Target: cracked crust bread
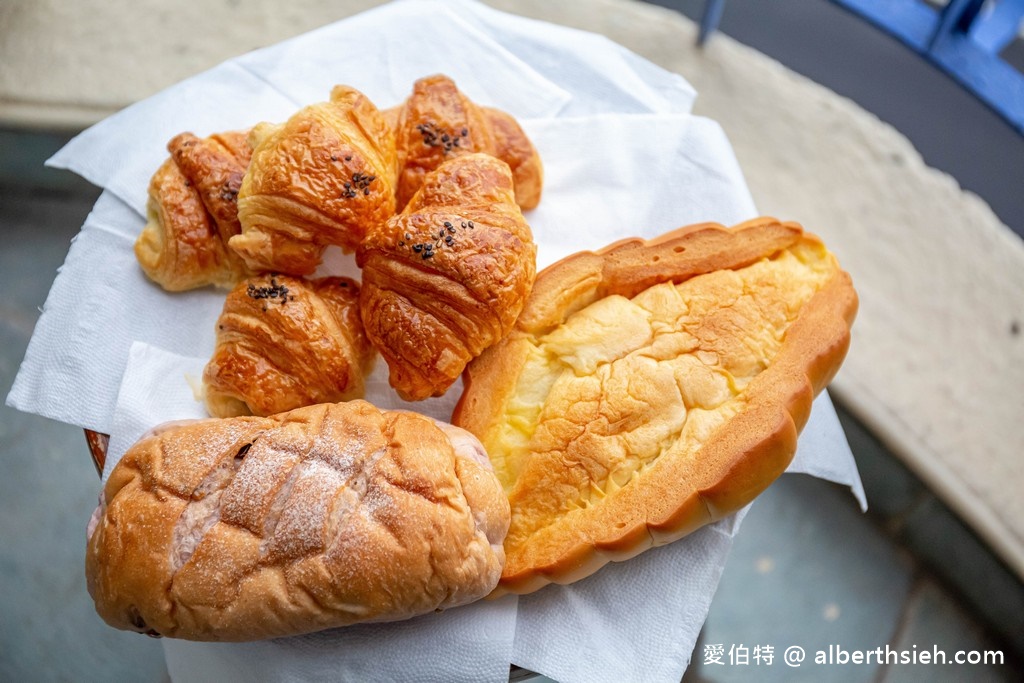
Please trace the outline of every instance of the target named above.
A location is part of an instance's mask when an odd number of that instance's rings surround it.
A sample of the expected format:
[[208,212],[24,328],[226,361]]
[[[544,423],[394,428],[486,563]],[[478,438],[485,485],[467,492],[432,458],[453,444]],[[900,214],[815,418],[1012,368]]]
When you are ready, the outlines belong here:
[[307,407],[275,416],[213,419],[171,426],[137,442],[117,465],[104,488],[103,501],[90,526],[86,560],[87,585],[101,617],[113,627],[193,640],[244,641],[300,634],[364,621],[391,621],[465,604],[489,594],[499,579],[503,562],[502,542],[509,523],[509,506],[478,441],[463,430],[414,413],[379,410],[365,401]]
[[763,217],[730,229],[712,223],[685,227],[649,241],[631,238],[598,251],[575,254],[542,271],[514,331],[468,366],[465,390],[452,421],[476,435],[485,446],[512,506],[512,524],[505,543],[506,566],[497,592],[529,593],[551,582],[568,583],[590,575],[608,562],[628,559],[653,546],[669,543],[744,506],[766,488],[790,463],[814,396],[828,384],[845,357],[858,301],[850,279],[824,245],[797,225]]

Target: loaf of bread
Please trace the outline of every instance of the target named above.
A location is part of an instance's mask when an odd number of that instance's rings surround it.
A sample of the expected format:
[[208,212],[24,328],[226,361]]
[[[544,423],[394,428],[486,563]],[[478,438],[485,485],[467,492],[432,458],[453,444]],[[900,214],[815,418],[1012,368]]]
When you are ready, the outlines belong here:
[[376,353],[363,331],[358,305],[359,285],[349,278],[328,277],[309,280],[282,275],[266,274],[245,279],[229,293],[217,322],[216,343],[212,357],[204,369],[203,384],[205,403],[210,414],[215,417],[246,415],[266,416],[309,405],[363,398],[364,380],[372,368]]
[[410,412],[383,412],[363,401],[307,407],[268,418],[248,417],[204,420],[155,432],[133,446],[114,469],[104,489],[101,507],[91,525],[86,558],[87,584],[101,618],[117,628],[193,640],[242,641],[300,634],[359,622],[397,620],[468,603],[489,594],[500,577],[503,560],[502,542],[510,521],[508,503],[477,440],[463,430]]
[[761,219],[729,229],[711,224],[686,227],[650,241],[629,239],[597,252],[577,253],[542,271],[512,333],[467,366],[465,390],[452,420],[481,439],[510,500],[513,520],[506,541],[507,560],[499,591],[527,593],[550,582],[569,583],[593,573],[607,562],[627,559],[654,545],[668,543],[747,504],[789,466],[814,396],[828,384],[844,358],[858,301],[850,280],[821,242],[795,224]]

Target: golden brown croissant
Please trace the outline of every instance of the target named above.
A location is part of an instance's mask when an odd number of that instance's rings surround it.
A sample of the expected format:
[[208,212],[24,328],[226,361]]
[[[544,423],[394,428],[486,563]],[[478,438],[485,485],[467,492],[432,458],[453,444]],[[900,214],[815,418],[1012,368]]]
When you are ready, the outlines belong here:
[[229,293],[218,321],[216,348],[203,376],[206,405],[211,415],[222,417],[251,414],[264,416],[312,404],[346,400],[363,397],[365,377],[373,365],[375,353],[363,332],[358,306],[358,285],[350,279],[333,277],[309,281],[283,275],[263,275],[243,281]]
[[442,394],[454,382],[468,362],[511,330],[534,281],[536,248],[529,227],[514,199],[511,174],[505,162],[481,153],[452,158],[429,175],[403,212],[371,232],[357,254],[357,262],[362,269],[361,313],[367,336],[389,364],[391,385],[408,401]]
[[227,241],[239,232],[237,196],[250,156],[245,132],[226,132],[201,139],[190,133],[182,133],[167,143],[171,156],[152,177],[149,189],[148,222],[135,243],[136,256],[146,275],[169,291],[180,291],[212,284],[228,288],[248,273],[243,261],[227,248]]
[[111,627],[202,641],[242,641],[294,635],[365,621],[393,621],[469,603],[488,594],[500,577],[504,557],[501,543],[509,525],[509,506],[478,441],[463,430],[405,411],[381,411],[364,401],[307,407],[272,417],[210,419],[155,431],[135,444],[112,471],[89,529],[86,561],[87,586],[100,615]]
[[230,245],[253,270],[305,275],[314,272],[327,245],[338,245],[349,251],[356,249],[370,227],[388,219],[395,212],[394,193],[396,166],[393,134],[376,107],[360,92],[345,86],[335,86],[329,101],[303,108],[282,125],[261,124],[254,128],[250,140],[254,154],[238,195],[242,234],[231,239]]
[[478,106],[461,93],[451,79],[441,74],[418,80],[414,85],[413,92],[404,104],[387,112],[388,121],[395,131],[399,169],[397,206],[400,211],[423,183],[426,175],[447,160],[463,154],[481,152],[500,158],[508,164],[513,174],[516,201],[523,210],[533,209],[539,203],[543,180],[543,167],[539,156],[529,139],[512,116],[500,110]]
[[526,594],[550,582],[569,583],[595,572],[607,562],[627,559],[653,546],[665,544],[743,507],[785,470],[795,452],[798,433],[808,418],[813,397],[831,380],[846,354],[858,301],[849,277],[822,243],[797,225],[763,217],[729,230],[713,223],[682,228],[652,240],[628,239],[596,252],[576,253],[539,273],[532,293],[512,332],[467,367],[464,391],[452,420],[481,439],[510,500],[513,520],[506,541],[507,561],[499,590]]

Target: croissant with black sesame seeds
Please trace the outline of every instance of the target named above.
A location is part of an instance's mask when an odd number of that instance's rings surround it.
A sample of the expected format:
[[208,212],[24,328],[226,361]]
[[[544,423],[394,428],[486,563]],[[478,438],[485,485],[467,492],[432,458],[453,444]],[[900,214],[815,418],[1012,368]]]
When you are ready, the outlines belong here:
[[253,270],[309,275],[317,268],[328,245],[337,245],[350,252],[358,246],[369,227],[387,220],[395,211],[394,195],[396,168],[394,136],[381,114],[369,99],[351,87],[336,85],[328,102],[306,106],[281,125],[258,124],[249,138],[254,153],[237,198],[243,234],[230,239],[230,245]]
[[364,379],[372,368],[375,352],[363,332],[358,309],[358,285],[348,278],[332,277],[309,281],[289,276],[268,274],[244,280],[229,293],[217,325],[216,348],[203,374],[205,403],[210,414],[216,417],[251,415],[264,416],[308,405],[361,398],[364,392]]
[[515,201],[511,169],[503,161],[485,154],[472,154],[453,158],[425,177],[423,185],[401,213],[371,231],[357,253],[357,264],[363,269],[359,308],[367,336],[388,363],[391,386],[407,401],[442,395],[461,373],[469,361],[510,332],[530,293],[536,273],[536,248],[530,228]]
[[211,285],[229,287],[249,273],[244,262],[226,246],[229,239],[240,232],[237,204],[237,195],[252,153],[246,141],[247,132],[226,132],[200,138],[188,132],[177,135],[168,144],[170,156],[151,178],[147,208],[147,223],[133,247],[138,261],[146,276],[168,291],[180,291]]
[[516,201],[524,211],[534,208],[539,204],[543,180],[543,168],[539,154],[516,120],[501,110],[478,106],[462,93],[451,79],[443,75],[434,75],[417,81],[409,98],[400,106],[386,111],[385,115],[395,134],[399,169],[397,192],[397,207],[400,211],[423,183],[426,175],[447,160],[461,155],[480,152],[492,155],[507,163],[512,171]]

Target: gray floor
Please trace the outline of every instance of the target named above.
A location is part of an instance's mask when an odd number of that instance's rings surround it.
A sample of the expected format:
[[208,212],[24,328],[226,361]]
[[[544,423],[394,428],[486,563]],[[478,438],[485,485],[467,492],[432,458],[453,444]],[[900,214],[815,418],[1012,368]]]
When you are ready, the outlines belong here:
[[[106,628],[94,612],[84,584],[84,530],[98,493],[98,478],[86,451],[82,430],[0,406],[0,440],[4,475],[0,480],[0,579],[4,587],[0,599],[0,681],[161,681],[166,675],[158,642]],[[0,257],[0,337],[0,392],[7,395],[57,267],[62,263],[70,242],[92,204],[94,193],[29,193],[0,186],[0,230],[5,238]]]

